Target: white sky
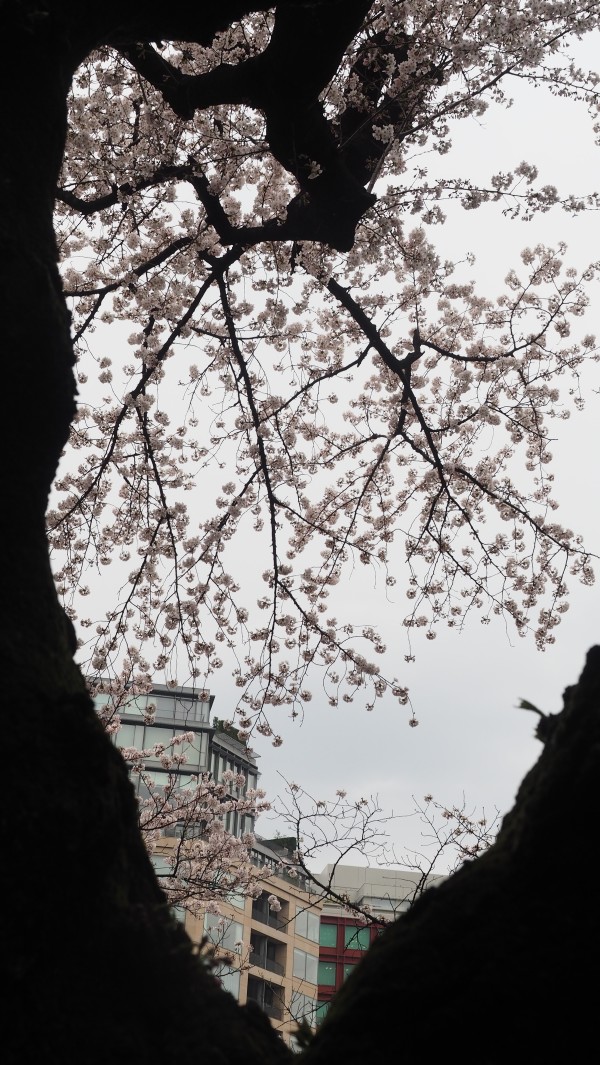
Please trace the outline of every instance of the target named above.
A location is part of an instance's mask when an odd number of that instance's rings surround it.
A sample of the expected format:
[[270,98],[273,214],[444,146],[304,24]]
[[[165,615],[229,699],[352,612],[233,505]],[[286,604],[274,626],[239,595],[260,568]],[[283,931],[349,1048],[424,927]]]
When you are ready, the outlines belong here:
[[[419,728],[408,728],[409,714],[390,699],[378,700],[374,713],[366,713],[358,703],[331,708],[325,698],[319,700],[319,679],[313,679],[313,698],[301,726],[290,721],[284,709],[273,713],[272,725],[285,739],[279,751],[258,736],[251,742],[260,758],[261,783],[271,797],[281,790],[281,777],[298,782],[317,798],[331,798],[340,787],[356,798],[378,794],[382,809],[402,816],[389,825],[398,858],[421,843],[418,820],[407,816],[427,792],[448,806],[466,801],[468,808],[508,811],[520,780],[539,755],[540,745],[534,738],[535,716],[515,707],[522,696],[551,713],[560,710],[562,688],[578,679],[587,649],[599,639],[600,598],[597,586],[588,590],[573,584],[570,610],[556,631],[556,644],[541,655],[530,638],[521,639],[498,618],[484,628],[473,613],[461,634],[441,627],[434,642],[413,631],[414,664],[404,664],[407,642],[402,620],[407,610],[402,573],[388,610],[369,585],[367,571],[349,576],[341,594],[355,615],[343,620],[378,626],[391,654],[391,672],[408,685]],[[424,160],[433,172],[443,166],[447,175],[489,178],[495,171],[512,169],[524,159],[538,166],[541,183],[556,184],[561,194],[593,192],[598,159],[590,121],[583,107],[514,83],[515,106],[507,111],[492,107],[482,120],[454,124],[454,149],[449,156]],[[496,296],[510,267],[519,265],[519,252],[525,245],[567,243],[575,266],[583,266],[596,257],[599,240],[599,214],[590,212],[573,220],[557,209],[526,224],[506,221],[495,204],[470,212],[448,208],[448,222],[432,234],[443,257],[461,261],[469,251],[477,255],[476,267],[465,267],[465,277],[477,277],[483,295]],[[588,377],[586,411],[556,425],[561,436],[553,448],[557,499],[562,503],[555,520],[583,534],[589,549],[600,554],[598,460],[600,367],[593,367]],[[210,680],[217,716],[231,718],[238,693],[226,668]],[[585,318],[585,332],[600,334],[600,292]],[[259,833],[268,837],[286,826],[265,816],[258,822]],[[318,869],[332,858],[327,852],[315,864]],[[586,47],[589,62],[594,62],[594,47]]]
[[[406,712],[381,699],[370,714],[357,705],[332,708],[315,694],[301,727],[279,715],[276,726],[284,738],[284,746],[276,751],[258,737],[254,745],[260,756],[261,783],[271,796],[281,788],[281,777],[296,781],[317,798],[330,798],[339,786],[358,798],[376,793],[384,810],[407,816],[428,791],[446,805],[467,803],[467,808],[508,811],[521,779],[542,750],[534,735],[536,715],[515,708],[521,696],[550,713],[560,711],[563,688],[578,679],[587,649],[600,639],[600,596],[598,585],[588,590],[573,583],[570,609],[555,633],[556,643],[544,653],[537,652],[532,638],[521,639],[499,619],[484,628],[473,614],[462,634],[441,628],[434,643],[425,640],[423,632],[412,636],[416,662],[405,666],[406,636],[401,624],[406,602],[399,591],[396,606],[387,613],[373,605],[374,616],[349,619],[367,623],[378,621],[388,648],[398,648],[397,676],[409,687],[419,728],[408,728]],[[481,121],[455,123],[453,152],[430,166],[447,166],[447,174],[486,178],[498,170],[511,169],[524,159],[538,166],[541,184],[555,184],[561,194],[594,192],[598,161],[591,122],[583,106],[515,83],[513,94],[517,101],[510,111],[492,107]],[[467,213],[458,208],[450,211],[447,224],[435,231],[436,245],[447,258],[462,259],[467,251],[477,254],[477,265],[465,272],[478,280],[485,295],[496,296],[510,267],[519,265],[519,250],[540,242],[553,246],[564,239],[574,265],[582,266],[598,257],[600,218],[592,211],[573,219],[557,209],[528,223],[507,222],[494,204]],[[557,425],[560,436],[553,447],[556,496],[561,505],[555,520],[583,534],[589,549],[600,554],[600,500],[597,443],[600,437],[599,367],[593,366],[587,376],[586,410]],[[390,837],[400,861],[408,849],[423,845],[418,818],[403,816],[390,824]],[[585,331],[600,335],[600,292],[585,317]],[[231,697],[224,674],[213,683],[220,713]],[[257,828],[266,836],[284,826],[263,816]],[[593,63],[597,47],[586,46],[587,59]],[[349,600],[357,602],[355,590],[348,586]],[[330,856],[314,864],[319,869]]]

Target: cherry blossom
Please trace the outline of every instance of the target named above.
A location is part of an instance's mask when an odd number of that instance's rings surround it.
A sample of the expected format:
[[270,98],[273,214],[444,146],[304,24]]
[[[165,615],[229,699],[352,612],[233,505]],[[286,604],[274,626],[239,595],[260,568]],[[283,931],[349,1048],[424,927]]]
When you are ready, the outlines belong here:
[[[204,686],[225,663],[233,671],[243,739],[256,728],[279,746],[272,710],[282,707],[301,715],[321,667],[327,702],[334,707],[358,699],[369,711],[387,693],[407,707],[409,690],[375,628],[340,616],[338,589],[354,567],[365,567],[394,600],[409,642],[414,629],[433,639],[440,624],[459,628],[474,610],[484,623],[501,614],[542,649],[552,642],[573,580],[593,582],[591,557],[576,532],[556,522],[550,444],[553,424],[581,406],[580,373],[599,356],[595,338],[580,328],[598,267],[572,268],[564,245],[527,247],[495,297],[456,277],[453,263],[440,260],[433,238],[448,198],[471,210],[493,202],[511,218],[597,207],[597,201],[538,184],[534,162],[512,160],[486,184],[429,176],[421,152],[449,153],[453,121],[483,114],[490,102],[510,104],[511,78],[527,79],[598,113],[597,75],[580,70],[570,51],[572,41],[597,28],[598,15],[574,0],[530,3],[396,3],[380,0],[366,7],[319,90],[319,103],[294,152],[255,83],[219,96],[218,79],[267,61],[273,34],[305,31],[281,10],[249,13],[205,42],[105,46],[79,65],[69,104],[69,138],[57,195],[56,224],[78,360],[79,403],[47,518],[57,586],[80,639],[79,659],[88,677],[111,674],[115,691],[146,690],[157,674]],[[110,574],[111,603],[96,607]]]

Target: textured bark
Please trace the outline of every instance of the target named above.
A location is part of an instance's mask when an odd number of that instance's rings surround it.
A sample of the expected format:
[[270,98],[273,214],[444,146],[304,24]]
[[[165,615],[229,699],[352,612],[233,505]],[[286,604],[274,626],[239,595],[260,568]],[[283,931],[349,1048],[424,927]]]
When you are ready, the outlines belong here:
[[238,1008],[195,955],[190,942],[170,914],[139,835],[136,803],[124,762],[100,726],[73,657],[72,629],[58,602],[49,564],[44,519],[49,492],[74,411],[75,393],[69,319],[60,284],[52,222],[54,194],[64,146],[73,43],[62,19],[23,2],[0,5],[0,35],[7,44],[0,73],[0,190],[0,311],[5,398],[2,421],[0,556],[2,560],[0,607],[1,712],[7,748],[2,826],[5,854],[0,930],[5,1016],[10,1019],[2,1045],[5,1062],[159,1063],[189,1061],[201,1052],[203,1061],[223,1065],[244,1056],[256,1065],[288,1057],[265,1017]]
[[14,681],[20,689],[29,685],[53,694],[76,683],[74,669],[69,666],[69,630],[57,604],[47,557],[44,517],[50,487],[74,410],[74,386],[68,316],[59,281],[52,224],[53,192],[62,157],[66,128],[66,95],[70,82],[59,35],[51,29],[36,33],[36,24],[18,5],[6,5],[0,21],[4,41],[8,41],[0,71],[0,193],[0,287],[1,353],[4,393],[0,471],[3,517],[0,527],[0,556],[2,560],[2,600],[0,612],[0,654],[3,682],[9,689],[10,706]]
[[442,1061],[450,1054],[472,1065],[577,1062],[586,1060],[597,1038],[595,961],[600,943],[600,919],[596,881],[589,859],[598,827],[600,755],[600,647],[591,648],[579,683],[564,692],[564,706],[538,761],[521,784],[513,811],[506,816],[496,843],[487,853],[425,896],[378,940],[343,987],[305,1057],[306,1065],[350,1065],[383,1059],[391,1047],[409,1060]]

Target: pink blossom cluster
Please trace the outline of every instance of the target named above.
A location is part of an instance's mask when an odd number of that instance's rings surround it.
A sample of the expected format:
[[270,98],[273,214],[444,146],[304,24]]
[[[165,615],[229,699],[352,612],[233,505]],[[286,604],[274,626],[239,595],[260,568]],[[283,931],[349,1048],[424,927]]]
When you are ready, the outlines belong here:
[[[345,581],[362,567],[389,599],[407,633],[433,638],[440,623],[458,629],[473,610],[487,623],[498,614],[545,648],[565,611],[570,581],[593,582],[590,556],[576,533],[555,520],[551,427],[581,405],[580,375],[598,356],[596,340],[580,327],[597,270],[568,267],[563,245],[529,247],[494,297],[456,278],[455,264],[441,259],[430,236],[449,197],[470,210],[494,203],[513,216],[596,207],[598,202],[539,185],[534,163],[522,161],[478,188],[470,178],[429,178],[423,154],[451,152],[450,120],[482,116],[490,102],[509,103],[505,87],[509,75],[534,80],[598,113],[597,77],[576,67],[569,42],[598,27],[596,7],[570,0],[535,0],[527,3],[413,0],[377,0],[320,97],[324,114],[343,151],[351,129],[363,183],[378,199],[358,222],[352,250],[340,251],[324,240],[286,237],[299,180],[270,152],[262,109],[230,102],[197,105],[192,122],[169,103],[170,79],[200,86],[205,75],[262,54],[273,29],[273,12],[251,14],[218,33],[212,44],[150,44],[143,55],[104,49],[79,67],[70,104],[68,146],[57,196],[56,222],[65,290],[72,309],[79,387],[78,411],[47,518],[57,587],[80,638],[79,658],[89,674],[113,676],[116,687],[148,690],[158,674],[203,685],[226,663],[238,691],[242,740],[255,728],[279,746],[272,709],[303,713],[321,669],[326,701],[333,707],[358,699],[369,710],[386,694],[406,707],[409,690],[376,627],[341,615]],[[206,804],[216,850],[238,846],[224,841],[211,814],[214,786],[202,780],[195,803]],[[307,190],[323,181],[322,163],[306,159]],[[190,839],[190,856],[206,845]]]

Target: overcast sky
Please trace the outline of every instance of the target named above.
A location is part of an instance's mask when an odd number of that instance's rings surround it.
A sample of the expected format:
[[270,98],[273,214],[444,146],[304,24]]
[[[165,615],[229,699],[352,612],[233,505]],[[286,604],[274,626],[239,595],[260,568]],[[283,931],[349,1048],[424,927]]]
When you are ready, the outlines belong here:
[[[467,803],[468,808],[508,811],[521,779],[540,753],[540,745],[533,735],[537,717],[515,707],[522,696],[549,713],[560,711],[563,688],[578,679],[588,647],[599,641],[600,595],[598,586],[584,589],[573,583],[570,610],[556,631],[555,645],[541,654],[531,638],[521,639],[499,619],[485,628],[474,614],[461,634],[441,628],[434,643],[416,637],[414,664],[403,665],[407,637],[400,624],[406,608],[399,574],[397,600],[386,613],[369,591],[363,575],[354,575],[347,586],[348,602],[362,604],[353,621],[380,624],[386,643],[398,657],[397,674],[408,685],[419,728],[408,728],[406,713],[382,699],[372,714],[355,705],[332,708],[315,696],[301,727],[279,715],[276,726],[284,738],[284,746],[275,752],[267,741],[257,740],[263,784],[272,795],[281,787],[281,777],[299,782],[317,798],[329,798],[338,786],[359,797],[378,794],[383,809],[407,816],[427,792],[446,805]],[[448,174],[488,177],[496,171],[511,169],[523,159],[538,165],[541,183],[555,184],[561,192],[587,193],[597,188],[598,153],[589,117],[581,106],[514,83],[516,103],[509,111],[492,108],[482,120],[457,123],[454,129],[455,151],[430,166],[446,166]],[[583,266],[599,255],[599,215],[592,212],[572,219],[558,209],[529,223],[512,223],[502,218],[497,204],[469,212],[453,209],[443,230],[436,230],[436,243],[445,256],[462,259],[467,251],[477,254],[477,266],[466,270],[489,296],[499,294],[502,280],[526,244],[567,242],[574,265]],[[600,502],[597,441],[600,435],[599,367],[593,366],[587,376],[586,410],[557,425],[560,434],[553,446],[558,521],[584,535],[588,548],[600,554]],[[398,856],[423,843],[418,819],[403,816],[389,825]],[[600,292],[596,294],[585,320],[585,330],[600,335]],[[212,684],[221,713],[231,696],[225,674]],[[258,830],[266,836],[282,825],[262,818]],[[598,41],[584,50],[593,63]]]
[[[434,642],[426,641],[422,632],[413,634],[414,664],[403,663],[409,649],[402,620],[408,609],[402,572],[387,606],[365,568],[348,575],[335,605],[336,615],[356,624],[379,626],[389,652],[385,669],[409,687],[418,728],[408,727],[409,714],[390,700],[379,700],[373,713],[365,712],[358,702],[333,708],[319,694],[319,678],[313,679],[314,696],[301,726],[290,721],[284,709],[274,712],[272,724],[285,740],[278,751],[258,735],[252,742],[259,757],[263,785],[271,797],[281,790],[283,778],[297,782],[317,798],[331,798],[339,787],[356,797],[378,795],[382,809],[400,816],[388,826],[399,857],[422,843],[418,820],[408,815],[427,792],[448,806],[465,802],[468,809],[507,812],[521,779],[540,753],[540,743],[534,739],[536,716],[515,708],[522,696],[551,714],[560,710],[562,689],[579,677],[587,648],[599,640],[599,587],[585,589],[573,584],[570,610],[556,631],[556,644],[541,655],[531,638],[521,639],[499,618],[484,627],[473,613],[461,634],[441,627]],[[514,82],[515,106],[506,111],[493,106],[482,119],[458,122],[453,129],[454,149],[448,156],[423,159],[433,173],[443,167],[446,175],[486,179],[525,160],[538,165],[541,183],[555,184],[563,194],[593,192],[599,160],[590,120],[583,107]],[[483,295],[498,296],[508,269],[519,264],[520,249],[541,242],[551,246],[566,240],[573,263],[581,267],[595,258],[600,241],[598,213],[587,213],[573,220],[558,209],[527,224],[506,221],[495,204],[469,212],[449,208],[447,223],[432,234],[443,257],[462,261],[470,251],[478,258],[457,280],[476,277]],[[561,504],[556,521],[583,534],[589,549],[600,554],[598,459],[600,369],[594,365],[587,377],[587,408],[555,426],[560,435],[553,447],[556,496]],[[227,669],[210,679],[218,717],[232,717],[238,693]],[[585,318],[585,332],[600,334],[600,292]],[[266,837],[285,826],[264,816],[257,828]],[[585,46],[589,61],[594,63],[598,40]],[[108,593],[108,572],[102,575]]]

